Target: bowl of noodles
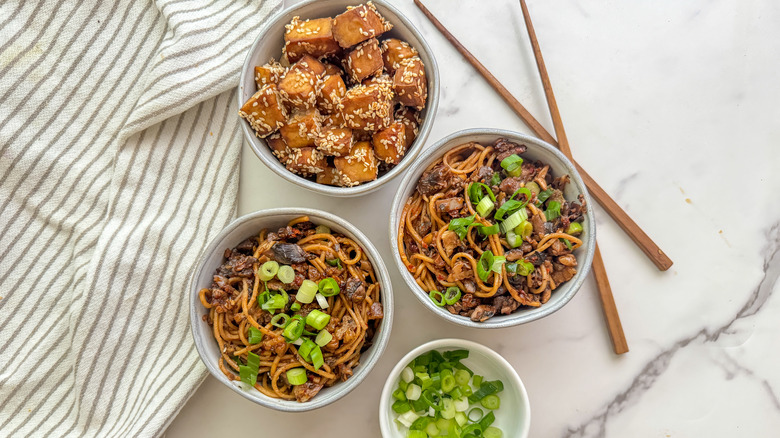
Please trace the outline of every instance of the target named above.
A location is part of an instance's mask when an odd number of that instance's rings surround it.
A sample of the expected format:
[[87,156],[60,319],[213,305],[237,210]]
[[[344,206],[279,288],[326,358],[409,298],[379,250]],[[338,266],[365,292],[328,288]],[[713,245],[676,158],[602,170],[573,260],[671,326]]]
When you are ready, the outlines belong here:
[[386,348],[392,324],[392,288],[387,271],[376,249],[360,231],[348,222],[330,213],[304,208],[282,208],[257,211],[236,219],[214,238],[202,254],[190,281],[190,320],[192,333],[200,358],[214,377],[244,397],[261,405],[281,411],[294,412],[313,410],[334,402],[347,394],[364,380]]
[[449,321],[460,325],[479,328],[503,328],[532,321],[553,313],[565,305],[580,288],[590,270],[595,247],[595,223],[587,189],[572,163],[559,151],[541,140],[511,131],[492,129],[471,129],[457,132],[439,141],[422,154],[404,177],[393,202],[390,223],[391,244],[396,262],[404,280],[425,307]]

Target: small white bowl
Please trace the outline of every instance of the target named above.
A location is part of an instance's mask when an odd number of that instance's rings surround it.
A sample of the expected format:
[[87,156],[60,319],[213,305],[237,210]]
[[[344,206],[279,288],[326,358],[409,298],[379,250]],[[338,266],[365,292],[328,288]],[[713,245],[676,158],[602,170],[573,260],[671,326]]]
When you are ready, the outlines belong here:
[[[368,238],[353,225],[339,217],[322,211],[304,208],[279,208],[258,211],[238,218],[223,229],[209,244],[200,256],[189,285],[190,303],[190,325],[196,348],[201,359],[213,377],[245,398],[266,407],[287,412],[299,412],[312,410],[328,405],[345,396],[361,383],[381,357],[389,340],[393,317],[393,300],[392,287],[387,270],[378,252]],[[268,397],[253,388],[227,378],[219,368],[218,361],[221,354],[210,326],[201,319],[208,313],[199,300],[199,290],[211,285],[214,272],[223,262],[225,249],[234,247],[247,238],[266,228],[273,231],[284,226],[291,220],[301,216],[309,216],[314,223],[324,225],[352,239],[360,245],[373,267],[381,287],[380,291],[384,316],[372,340],[372,345],[360,356],[360,364],[354,370],[354,374],[347,380],[323,389],[310,401],[302,403]]]
[[509,362],[490,348],[474,342],[461,339],[442,339],[428,342],[414,349],[404,356],[392,370],[384,386],[381,396],[379,410],[380,430],[384,438],[405,438],[406,434],[402,433],[395,422],[396,414],[392,409],[393,391],[398,387],[401,371],[413,360],[420,355],[432,350],[442,351],[465,349],[469,351],[469,357],[461,361],[477,374],[484,376],[485,380],[502,380],[505,389],[498,394],[501,399],[501,404],[498,410],[493,411],[496,419],[492,426],[502,429],[505,438],[527,438],[529,433],[531,417],[530,402],[525,388],[518,374]]
[[[408,149],[401,162],[376,180],[351,187],[339,187],[320,184],[302,177],[288,170],[272,153],[265,139],[257,137],[247,121],[241,119],[241,124],[246,140],[259,159],[276,174],[290,182],[314,192],[330,196],[341,197],[359,196],[376,190],[389,181],[403,172],[415,159],[429,135],[438,104],[439,94],[439,74],[434,54],[419,31],[414,26],[396,7],[381,0],[372,1],[380,14],[393,24],[393,29],[381,35],[380,39],[391,37],[400,39],[407,42],[417,50],[425,68],[427,79],[428,96],[425,108],[420,112],[420,123],[418,135]],[[368,0],[306,0],[281,11],[267,21],[260,27],[257,38],[248,52],[241,74],[237,96],[238,109],[256,92],[254,66],[265,64],[272,58],[279,60],[284,43],[283,37],[285,26],[296,16],[307,19],[335,16],[345,11],[347,6],[356,6]]]

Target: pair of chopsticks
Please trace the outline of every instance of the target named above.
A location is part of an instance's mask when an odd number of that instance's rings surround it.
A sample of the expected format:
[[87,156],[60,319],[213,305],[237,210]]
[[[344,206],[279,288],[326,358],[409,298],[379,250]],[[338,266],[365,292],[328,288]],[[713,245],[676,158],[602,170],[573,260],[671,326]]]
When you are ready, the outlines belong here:
[[[419,0],[414,0],[415,4],[431,22],[445,37],[488,82],[536,135],[545,141],[557,147],[574,163],[589,191],[608,213],[660,270],[667,270],[673,262],[606,192],[596,182],[582,167],[573,160],[558,108],[525,0],[520,0],[521,6],[538,68],[543,84],[545,94],[554,124],[557,141],[530,113],[433,15]],[[593,268],[608,329],[615,353],[622,354],[628,351],[628,347],[614,300],[601,253],[596,245],[593,263]]]

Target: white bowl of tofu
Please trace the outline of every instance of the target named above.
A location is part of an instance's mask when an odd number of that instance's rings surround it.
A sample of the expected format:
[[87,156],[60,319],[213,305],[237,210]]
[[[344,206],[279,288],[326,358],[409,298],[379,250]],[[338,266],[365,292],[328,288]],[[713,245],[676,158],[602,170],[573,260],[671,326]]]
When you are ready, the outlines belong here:
[[412,163],[429,135],[438,103],[439,89],[438,69],[430,47],[408,19],[393,6],[381,1],[361,3],[343,0],[309,0],[295,5],[278,13],[261,27],[257,38],[247,55],[240,79],[237,101],[242,128],[248,143],[260,160],[279,176],[297,185],[318,193],[340,197],[358,196],[371,192],[401,173]]

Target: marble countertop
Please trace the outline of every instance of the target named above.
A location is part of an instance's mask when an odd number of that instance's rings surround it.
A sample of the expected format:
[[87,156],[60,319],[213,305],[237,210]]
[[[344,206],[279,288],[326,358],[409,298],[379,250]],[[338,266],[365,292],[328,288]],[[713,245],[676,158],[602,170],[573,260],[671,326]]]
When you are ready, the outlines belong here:
[[[255,405],[209,377],[169,427],[166,437],[221,436],[308,436],[350,438],[379,436],[377,412],[380,392],[389,371],[406,352],[427,340],[456,336],[486,344],[511,361],[528,389],[532,408],[531,437],[775,437],[780,427],[780,354],[776,351],[780,334],[778,279],[780,275],[780,203],[774,199],[780,186],[779,151],[780,3],[766,1],[738,2],[689,1],[595,2],[529,0],[530,9],[575,157],[676,263],[669,271],[660,273],[610,218],[597,206],[598,238],[631,351],[619,357],[612,352],[592,277],[566,307],[547,318],[515,328],[490,331],[468,330],[432,317],[405,286],[391,257],[386,220],[398,178],[374,194],[354,199],[324,198],[287,183],[267,169],[245,144],[241,165],[239,214],[270,207],[309,206],[340,214],[373,238],[390,271],[396,298],[396,322],[386,354],[361,386],[334,405],[306,414],[284,414]],[[552,126],[517,1],[476,1],[424,0],[429,8],[552,133]],[[427,38],[440,65],[442,101],[427,145],[456,130],[477,127],[498,127],[531,133],[477,74],[418,11],[411,0],[395,1]]]

